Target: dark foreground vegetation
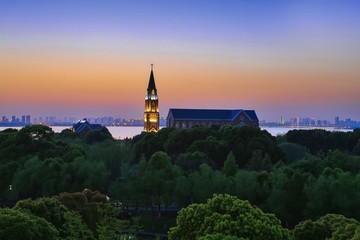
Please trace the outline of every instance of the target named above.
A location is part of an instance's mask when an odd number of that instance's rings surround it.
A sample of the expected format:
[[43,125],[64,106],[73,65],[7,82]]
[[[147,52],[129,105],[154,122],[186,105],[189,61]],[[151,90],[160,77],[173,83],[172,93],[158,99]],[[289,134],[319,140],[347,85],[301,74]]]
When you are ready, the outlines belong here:
[[165,128],[156,133],[143,133],[131,139],[114,140],[108,132],[92,132],[83,138],[68,130],[55,134],[50,127],[35,125],[25,127],[20,130],[8,129],[0,132],[0,200],[3,207],[0,211],[0,239],[135,239],[135,232],[158,234],[158,239],[165,233],[171,239],[198,239],[207,240],[228,239],[360,239],[360,141],[360,128],[350,132],[329,132],[322,130],[293,130],[283,136],[273,137],[267,132],[256,128],[227,126],[208,128],[200,127],[184,130]]

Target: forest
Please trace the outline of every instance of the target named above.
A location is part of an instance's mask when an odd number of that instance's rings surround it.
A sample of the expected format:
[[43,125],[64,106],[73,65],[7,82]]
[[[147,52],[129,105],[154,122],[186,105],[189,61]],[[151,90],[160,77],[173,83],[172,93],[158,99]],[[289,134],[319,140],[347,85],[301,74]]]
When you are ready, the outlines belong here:
[[[188,129],[162,128],[158,133],[142,133],[130,139],[115,140],[107,130],[90,132],[86,137],[80,136],[68,129],[56,134],[51,128],[43,125],[32,125],[18,130],[9,128],[0,133],[0,239],[141,239],[137,233],[144,232],[153,233],[156,238],[217,240],[256,239],[360,239],[360,150],[360,128],[349,132],[331,132],[323,130],[291,130],[286,134],[275,137],[260,128],[225,125],[207,128],[199,126]],[[27,233],[18,230],[26,227]]]

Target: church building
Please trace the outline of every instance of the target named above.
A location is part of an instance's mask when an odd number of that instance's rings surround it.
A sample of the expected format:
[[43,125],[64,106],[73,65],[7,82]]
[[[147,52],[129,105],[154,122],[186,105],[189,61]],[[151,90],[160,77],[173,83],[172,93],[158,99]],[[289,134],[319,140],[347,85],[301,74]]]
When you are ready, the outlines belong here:
[[89,132],[96,131],[100,131],[104,129],[102,128],[106,128],[100,124],[92,124],[88,122],[86,118],[82,120],[79,120],[77,123],[73,124],[73,129],[72,127],[73,132],[74,132],[80,135],[81,136],[86,136]]
[[231,125],[246,126],[259,127],[259,121],[257,116],[254,110],[232,109],[170,109],[167,118],[167,127],[184,128],[190,128],[197,125],[202,126],[210,127],[214,125]]
[[153,64],[151,64],[151,71],[147,91],[145,98],[144,122],[144,131],[147,132],[157,132],[159,129],[159,117],[158,98],[153,71]]

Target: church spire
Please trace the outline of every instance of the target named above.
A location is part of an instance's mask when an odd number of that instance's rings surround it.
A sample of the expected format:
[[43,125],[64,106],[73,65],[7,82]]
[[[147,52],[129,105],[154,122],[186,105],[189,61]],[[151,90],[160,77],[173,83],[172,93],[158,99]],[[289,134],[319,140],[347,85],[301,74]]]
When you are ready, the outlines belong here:
[[153,64],[151,64],[151,70],[148,86],[147,90],[147,94],[149,95],[153,93],[156,95],[157,93],[157,91],[154,78],[153,69]]
[[156,88],[153,70],[153,64],[151,64],[151,71],[148,85],[147,92],[145,99],[144,123],[144,131],[149,132],[157,132],[159,129],[159,118],[158,99],[157,90]]

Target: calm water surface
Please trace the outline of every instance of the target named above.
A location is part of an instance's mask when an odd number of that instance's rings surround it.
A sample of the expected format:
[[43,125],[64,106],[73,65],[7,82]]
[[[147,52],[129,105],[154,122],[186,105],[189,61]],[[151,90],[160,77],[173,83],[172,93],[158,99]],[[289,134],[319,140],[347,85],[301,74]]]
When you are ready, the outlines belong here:
[[[111,127],[107,127],[112,135],[115,139],[120,139],[131,138],[136,135],[140,134],[143,130],[143,126],[129,127],[115,127],[109,126]],[[261,127],[262,130],[266,130],[267,131],[272,135],[274,136],[286,134],[289,131],[295,129],[302,129],[306,130],[313,129],[320,129],[318,128],[303,128],[281,127]],[[329,131],[352,131],[352,129],[338,129],[330,127],[323,127],[325,128],[320,128]],[[58,133],[65,129],[71,127],[57,126],[52,126],[53,131]],[[9,127],[0,127],[0,131],[4,130],[5,129]],[[21,129],[21,127],[12,127],[16,129]]]

